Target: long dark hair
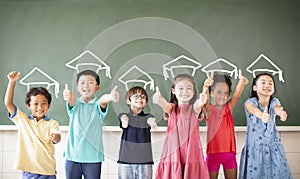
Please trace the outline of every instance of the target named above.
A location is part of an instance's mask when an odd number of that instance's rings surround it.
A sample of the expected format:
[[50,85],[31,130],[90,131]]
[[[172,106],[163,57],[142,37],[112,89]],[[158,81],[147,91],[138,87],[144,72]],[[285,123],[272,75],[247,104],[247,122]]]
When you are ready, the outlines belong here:
[[275,96],[273,96],[276,91],[274,78],[273,77],[271,74],[267,73],[263,73],[256,75],[256,76],[253,81],[252,84],[251,89],[251,93],[250,97],[252,98],[255,97],[258,101],[259,99],[259,98],[256,91],[253,90],[253,88],[256,84],[257,86],[257,80],[262,76],[267,76],[271,77],[271,78],[273,82],[274,88],[274,92],[270,97],[269,103],[268,106],[268,110],[270,110],[270,106],[271,102],[274,97]]
[[[194,95],[190,101],[188,102],[191,104],[192,104],[196,101],[197,97],[197,91],[194,79],[191,75],[187,74],[178,74],[175,78],[173,83],[172,85],[172,89],[175,89],[175,86],[179,81],[186,80],[190,81],[193,85],[194,87]],[[173,92],[171,90],[170,97],[170,103],[171,103],[175,104],[175,108],[174,109],[176,114],[178,111],[178,100],[175,95],[175,94],[171,93]]]

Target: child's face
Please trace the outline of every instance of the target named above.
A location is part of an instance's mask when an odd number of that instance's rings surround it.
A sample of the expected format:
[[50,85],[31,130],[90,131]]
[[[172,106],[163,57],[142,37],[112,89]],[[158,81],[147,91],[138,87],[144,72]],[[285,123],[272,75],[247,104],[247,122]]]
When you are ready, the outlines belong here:
[[88,102],[89,101],[93,99],[94,99],[94,95],[99,88],[99,84],[98,86],[96,80],[92,75],[81,75],[78,81],[77,87],[77,91],[80,93],[84,100]]
[[31,99],[29,105],[27,105],[27,107],[31,112],[34,117],[38,120],[43,119],[45,116],[50,106],[47,99],[44,95],[39,94],[35,96],[31,96],[30,99]]
[[135,111],[135,109],[138,110],[142,110],[147,104],[146,96],[142,94],[138,93],[134,94],[130,97],[130,100],[127,100],[127,104],[130,105],[131,110]]
[[253,90],[257,92],[257,95],[270,96],[274,93],[275,90],[274,85],[273,79],[269,76],[267,75],[263,75],[261,76],[257,79],[256,84],[253,86]]
[[230,94],[229,90],[229,86],[224,82],[217,82],[215,86],[211,93],[211,95],[214,99],[215,106],[224,106],[226,103],[228,99]]
[[194,86],[192,82],[188,80],[182,80],[177,82],[174,88],[172,88],[172,92],[176,97],[178,101],[179,104],[188,104],[193,97],[194,95]]

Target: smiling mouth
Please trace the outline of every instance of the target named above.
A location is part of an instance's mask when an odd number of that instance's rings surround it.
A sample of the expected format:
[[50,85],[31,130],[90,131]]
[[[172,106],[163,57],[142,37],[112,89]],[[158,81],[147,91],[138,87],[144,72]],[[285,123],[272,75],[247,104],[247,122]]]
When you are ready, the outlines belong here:
[[88,93],[91,91],[86,89],[82,91],[87,94]]

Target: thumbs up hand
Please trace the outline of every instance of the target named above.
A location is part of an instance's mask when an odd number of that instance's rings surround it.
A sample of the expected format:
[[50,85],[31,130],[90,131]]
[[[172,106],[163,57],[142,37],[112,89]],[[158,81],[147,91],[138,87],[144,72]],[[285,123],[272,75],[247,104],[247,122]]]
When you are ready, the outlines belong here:
[[248,84],[249,81],[248,80],[245,76],[242,75],[242,71],[243,70],[239,69],[239,81],[245,85]]
[[199,99],[199,105],[202,106],[205,104],[206,104],[207,100],[208,100],[207,91],[209,89],[206,88],[201,94],[200,92]]
[[129,123],[129,119],[127,115],[125,115],[125,114],[121,116],[121,123],[123,128],[127,128]]
[[7,75],[7,78],[10,80],[8,81],[13,81],[14,82],[18,80],[21,74],[22,73],[18,72],[13,71],[11,72]]
[[214,73],[213,71],[210,75],[205,81],[203,86],[207,88],[213,84],[214,80]]
[[148,117],[147,122],[151,127],[151,129],[156,130],[157,130],[157,126],[156,119],[154,118],[149,118]]
[[63,94],[64,100],[68,101],[72,98],[72,94],[70,90],[69,89],[68,84],[65,84],[65,88],[63,92]]
[[287,115],[286,111],[284,111],[283,107],[280,107],[279,114],[278,114],[280,117],[281,121],[286,121],[287,117]]
[[153,96],[152,99],[152,100],[154,104],[158,104],[161,97],[161,94],[159,88],[160,87],[156,87],[156,91]]
[[265,107],[265,108],[262,114],[262,120],[265,124],[266,123],[270,120],[270,116],[268,112],[268,107]]
[[117,90],[118,86],[114,86],[114,87],[111,91],[111,100],[114,102],[118,102],[119,100],[119,92]]

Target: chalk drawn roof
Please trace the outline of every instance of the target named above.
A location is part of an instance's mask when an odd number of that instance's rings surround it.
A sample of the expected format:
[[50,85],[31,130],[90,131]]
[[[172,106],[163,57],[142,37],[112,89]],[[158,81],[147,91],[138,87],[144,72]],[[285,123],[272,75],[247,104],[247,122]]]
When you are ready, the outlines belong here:
[[218,58],[218,59],[208,64],[201,69],[208,77],[211,72],[218,72],[227,73],[232,77],[233,75],[236,80],[238,77],[238,69],[235,65],[231,63],[227,60],[222,58]]
[[[154,91],[154,81],[149,74],[148,74],[135,65],[133,66],[121,76],[118,79],[119,81],[125,85],[126,90],[129,90],[128,83],[138,82],[146,84],[144,86],[144,89],[146,89],[147,85],[150,85],[150,90]],[[137,78],[132,79],[131,76],[129,79],[128,76],[130,76],[130,72],[132,75],[133,73],[135,77],[146,76],[148,79],[148,81],[141,79],[135,79]],[[135,75],[138,73],[140,75]]]
[[[253,73],[252,74],[255,79],[257,71],[258,72],[268,72],[272,73],[273,76],[277,74],[278,74],[279,80],[279,81],[284,82],[283,75],[283,71],[274,63],[265,55],[264,54],[260,54],[256,59],[256,60],[251,63],[246,69],[249,73]],[[273,67],[263,67],[258,63],[261,63],[263,60],[272,66]]]
[[[173,70],[177,68],[189,68],[193,69],[192,74],[190,75],[194,76],[197,69],[198,69],[202,66],[201,65],[199,62],[184,55],[181,55],[176,58],[163,65],[163,74],[166,81],[169,78],[168,71],[171,73],[172,78],[174,78],[175,77],[174,72]],[[188,62],[189,64],[179,63],[180,60]],[[192,64],[194,65],[191,65]]]
[[[92,66],[96,67],[96,73],[97,73],[101,70],[106,70],[106,77],[107,77],[111,78],[110,71],[110,66],[109,66],[105,63],[99,57],[89,50],[85,50],[85,51],[66,64],[64,64],[68,67],[77,71],[77,73],[79,72],[79,68],[82,66]],[[93,57],[88,59],[90,60],[82,59],[82,58],[86,56],[86,57],[89,56]],[[74,62],[78,61],[77,62],[77,63]]]
[[[58,98],[59,88],[59,83],[43,71],[37,67],[35,67],[21,79],[20,82],[22,85],[27,86],[27,90],[29,90],[31,85],[44,85],[48,86],[46,88],[49,90],[50,87],[54,86],[55,91],[55,95],[57,99]],[[41,77],[38,79],[33,77]]]

